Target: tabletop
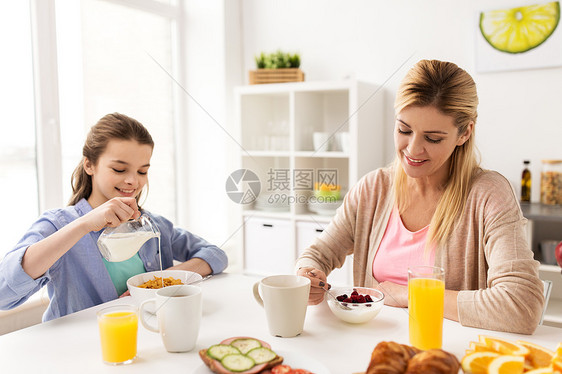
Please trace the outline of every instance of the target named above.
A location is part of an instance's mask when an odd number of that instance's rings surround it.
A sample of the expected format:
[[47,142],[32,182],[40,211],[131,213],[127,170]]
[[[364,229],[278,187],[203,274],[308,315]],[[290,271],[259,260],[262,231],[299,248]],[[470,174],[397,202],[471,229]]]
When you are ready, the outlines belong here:
[[[216,275],[200,284],[203,295],[203,315],[196,348],[192,352],[180,353],[170,353],[166,351],[159,335],[148,331],[139,324],[138,355],[134,363],[124,366],[109,366],[102,362],[96,312],[105,306],[132,303],[131,297],[122,298],[54,320],[0,336],[0,365],[2,372],[77,373],[174,373],[199,374],[208,373],[197,352],[230,337],[247,336],[263,340],[269,343],[274,351],[285,353],[301,362],[321,363],[332,374],[352,373],[365,371],[372,351],[379,341],[391,341],[408,344],[408,309],[385,307],[375,319],[363,324],[349,324],[341,321],[332,314],[325,301],[318,306],[308,306],[303,333],[295,338],[274,337],[269,334],[264,310],[255,301],[252,292],[252,285],[263,277],[233,273]],[[478,335],[490,335],[514,340],[521,339],[554,349],[562,338],[562,330],[553,327],[539,326],[533,335],[521,335],[464,327],[456,322],[444,320],[443,348],[461,359],[470,341],[478,341]]]

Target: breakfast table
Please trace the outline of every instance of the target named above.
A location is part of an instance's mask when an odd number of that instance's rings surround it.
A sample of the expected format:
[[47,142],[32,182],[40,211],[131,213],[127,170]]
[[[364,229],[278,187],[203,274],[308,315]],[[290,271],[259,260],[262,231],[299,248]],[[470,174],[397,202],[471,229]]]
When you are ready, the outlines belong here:
[[[210,373],[198,356],[198,351],[231,337],[241,336],[252,337],[268,342],[276,352],[285,357],[286,364],[323,373],[339,374],[364,372],[367,367],[372,351],[379,341],[391,341],[408,344],[408,310],[385,306],[376,318],[362,324],[351,324],[341,321],[333,315],[325,301],[318,306],[308,306],[303,333],[297,337],[285,338],[275,337],[269,334],[264,310],[254,299],[252,288],[263,276],[235,273],[223,273],[200,283],[203,295],[203,314],[196,349],[185,353],[170,353],[166,351],[159,334],[151,332],[139,324],[137,359],[130,365],[112,366],[102,363],[100,343],[96,312],[107,306],[132,303],[131,297],[125,297],[47,322],[0,336],[0,364],[3,372],[8,373],[188,373],[201,374]],[[513,340],[522,339],[554,350],[562,338],[562,329],[540,325],[532,336],[521,335],[464,327],[456,322],[445,319],[443,329],[443,348],[461,359],[470,341],[477,341],[479,335],[488,335]]]

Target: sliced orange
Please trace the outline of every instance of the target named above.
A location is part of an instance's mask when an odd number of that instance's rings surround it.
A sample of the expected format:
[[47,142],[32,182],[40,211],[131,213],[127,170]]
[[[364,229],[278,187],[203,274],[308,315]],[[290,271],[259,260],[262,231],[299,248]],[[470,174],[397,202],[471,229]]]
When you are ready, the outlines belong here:
[[483,343],[489,347],[493,348],[493,350],[505,355],[518,356],[526,356],[530,354],[529,349],[521,345],[501,338],[481,335],[479,337],[480,342]]
[[465,373],[480,374],[486,374],[488,371],[488,367],[491,361],[500,356],[498,353],[492,352],[473,352],[473,353],[466,355],[462,358],[461,363],[462,368]]
[[562,358],[562,342],[559,342],[555,352],[555,356],[558,358]]
[[552,367],[554,371],[562,373],[562,358],[557,358],[559,359],[554,359],[552,362]]
[[540,368],[524,372],[526,373],[524,374],[554,374],[554,372],[552,368],[550,367],[543,367],[545,368]]
[[475,352],[496,352],[493,348],[486,345],[485,343],[481,342],[477,342],[471,341],[469,344],[469,349]]
[[520,374],[524,372],[524,356],[506,355],[500,355],[492,360],[488,366],[488,374]]
[[531,352],[527,355],[527,359],[533,368],[543,368],[549,366],[554,356],[554,352],[550,350],[536,344],[520,340],[518,340],[517,343],[525,347]]
[[562,373],[562,342],[558,344],[554,357],[552,359],[551,364],[554,371],[557,371]]

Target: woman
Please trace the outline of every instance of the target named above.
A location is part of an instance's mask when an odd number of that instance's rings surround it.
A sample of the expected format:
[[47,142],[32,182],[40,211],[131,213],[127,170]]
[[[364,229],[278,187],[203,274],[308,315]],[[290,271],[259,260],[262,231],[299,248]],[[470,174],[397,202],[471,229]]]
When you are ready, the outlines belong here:
[[[20,305],[43,286],[47,285],[50,303],[43,317],[44,321],[63,316],[128,294],[126,282],[129,277],[143,272],[160,270],[160,257],[163,269],[172,267],[174,260],[182,262],[172,268],[194,271],[203,275],[222,272],[227,267],[227,257],[222,250],[195,235],[176,227],[164,217],[142,210],[138,204],[141,194],[148,186],[148,173],[154,145],[151,135],[141,123],[123,114],[115,113],[104,116],[91,128],[83,148],[83,157],[72,176],[73,194],[68,207],[47,211],[35,222],[15,247],[0,263],[0,309],[9,309]],[[132,218],[138,218],[142,212],[149,215],[160,229],[160,240],[148,240],[133,257],[121,262],[109,262],[102,258],[96,243],[104,227],[115,227]]]
[[343,204],[328,227],[297,261],[298,274],[311,278],[312,285],[309,302],[314,305],[322,301],[327,274],[336,267],[341,267],[347,255],[354,254],[354,285],[379,288],[385,295],[385,304],[398,307],[407,307],[407,268],[416,265],[431,265],[445,268],[446,285],[444,316],[467,326],[496,330],[531,334],[538,325],[543,307],[542,283],[538,276],[538,262],[534,260],[525,237],[526,220],[522,215],[517,199],[509,182],[499,173],[480,169],[475,155],[474,134],[478,101],[475,83],[468,73],[449,62],[421,60],[410,70],[399,87],[395,103],[396,118],[394,136],[396,159],[392,166],[374,171],[362,178],[346,196]]

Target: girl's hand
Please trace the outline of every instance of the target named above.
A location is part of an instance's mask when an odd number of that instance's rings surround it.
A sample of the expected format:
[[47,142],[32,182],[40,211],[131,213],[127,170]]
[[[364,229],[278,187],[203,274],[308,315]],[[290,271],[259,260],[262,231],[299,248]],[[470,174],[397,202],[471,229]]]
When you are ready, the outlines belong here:
[[403,308],[408,306],[408,290],[407,286],[399,285],[395,283],[387,281],[378,284],[376,288],[385,294],[385,305],[396,307],[403,307]]
[[83,217],[83,218],[87,223],[89,231],[98,231],[106,227],[116,227],[130,219],[138,218],[141,214],[137,205],[136,199],[132,197],[117,197],[108,201],[94,209]]
[[320,270],[310,267],[304,267],[297,270],[297,275],[303,276],[309,278],[311,282],[308,305],[314,305],[318,304],[323,301],[325,292],[323,289],[330,289],[331,286],[327,283],[327,278],[324,272]]

